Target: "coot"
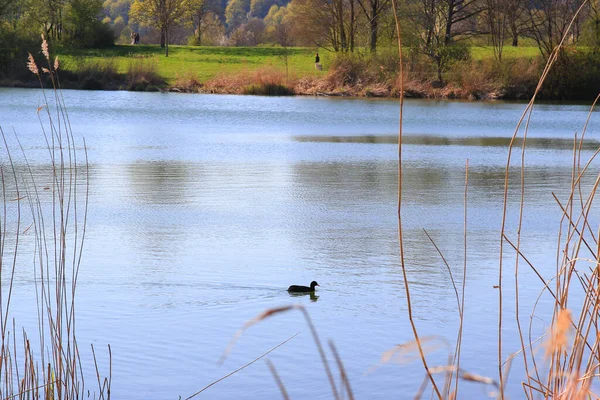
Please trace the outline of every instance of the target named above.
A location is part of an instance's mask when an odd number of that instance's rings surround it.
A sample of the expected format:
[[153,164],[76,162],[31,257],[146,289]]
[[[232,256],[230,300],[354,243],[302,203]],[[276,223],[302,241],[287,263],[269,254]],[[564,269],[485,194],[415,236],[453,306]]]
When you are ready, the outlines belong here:
[[310,292],[314,292],[316,286],[320,286],[316,281],[312,281],[310,285],[310,287],[297,285],[293,285],[289,287],[287,291],[289,292],[304,293]]

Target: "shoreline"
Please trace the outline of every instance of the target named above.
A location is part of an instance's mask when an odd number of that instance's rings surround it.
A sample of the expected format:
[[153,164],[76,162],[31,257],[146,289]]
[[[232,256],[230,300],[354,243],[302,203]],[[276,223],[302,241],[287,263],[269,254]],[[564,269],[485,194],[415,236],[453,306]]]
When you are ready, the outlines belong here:
[[[169,85],[164,82],[158,83],[142,79],[138,82],[128,82],[124,80],[107,80],[100,81],[87,78],[80,81],[69,80],[61,81],[61,89],[76,90],[128,91],[182,93],[281,96],[305,96],[350,98],[365,99],[370,98],[399,99],[399,89],[383,84],[334,87],[327,87],[325,78],[308,80],[302,79],[291,82],[287,85],[279,82],[256,82],[249,78],[239,83],[239,76],[230,76],[211,80],[203,83],[195,81]],[[481,90],[466,90],[450,83],[443,87],[437,88],[431,83],[413,83],[405,85],[404,98],[409,99],[480,101],[520,101],[529,100],[533,94],[528,92],[527,88],[493,88],[487,91]],[[39,81],[4,80],[0,82],[0,87],[9,88],[39,88]],[[558,98],[545,98],[542,100],[555,101],[565,100]],[[585,101],[589,99],[569,99],[573,101]],[[223,84],[223,79],[231,79],[227,84]],[[50,84],[44,87],[51,89]]]

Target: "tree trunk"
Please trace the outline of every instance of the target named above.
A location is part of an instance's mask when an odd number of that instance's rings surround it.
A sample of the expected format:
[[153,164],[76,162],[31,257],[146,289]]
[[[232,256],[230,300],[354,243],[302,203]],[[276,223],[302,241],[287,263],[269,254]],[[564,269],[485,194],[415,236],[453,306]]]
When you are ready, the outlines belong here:
[[343,13],[343,5],[342,0],[338,0],[337,2],[338,14],[338,20],[340,35],[340,44],[342,51],[347,52],[348,48],[347,40],[345,31]]
[[196,35],[196,44],[200,46],[201,44],[202,46],[202,16],[199,12],[198,15],[198,23],[197,27],[195,31]]
[[[371,34],[370,35],[370,49],[371,53],[375,53],[377,49],[377,40],[378,26],[377,17],[373,14],[370,21]],[[373,13],[375,13],[375,10],[373,10]]]
[[517,24],[513,21],[511,24],[512,43],[513,48],[518,46],[518,31],[516,25]]
[[160,39],[160,47],[163,48],[165,47],[166,36],[165,27],[161,28]]
[[169,55],[169,29],[168,26],[165,30],[165,36],[164,34],[165,40],[165,57],[168,57]]
[[451,33],[452,29],[454,15],[455,9],[455,1],[449,1],[448,4],[447,20],[446,24],[444,40],[444,46],[448,46],[450,44],[452,35]]
[[355,15],[354,0],[350,0],[350,21],[349,36],[350,48],[350,52],[354,52],[355,31]]

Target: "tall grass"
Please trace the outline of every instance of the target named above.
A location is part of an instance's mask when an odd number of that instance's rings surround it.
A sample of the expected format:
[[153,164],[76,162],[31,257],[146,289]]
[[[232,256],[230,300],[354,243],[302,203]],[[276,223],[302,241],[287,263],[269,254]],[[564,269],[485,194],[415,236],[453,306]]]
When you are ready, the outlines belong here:
[[127,90],[140,91],[155,91],[164,85],[164,81],[157,72],[157,68],[154,62],[143,60],[130,61],[125,77],[125,87]]
[[[0,129],[2,139],[0,173],[2,205],[0,214],[0,398],[12,398],[76,399],[89,397],[110,399],[111,377],[100,378],[94,350],[82,352],[77,342],[76,291],[85,240],[89,189],[87,151],[84,143],[77,143],[69,122],[69,116],[62,97],[56,72],[60,66],[57,59],[51,60],[46,41],[42,40],[42,53],[48,66],[38,66],[30,54],[28,66],[42,84],[42,77],[47,76],[54,87],[49,91],[43,90],[43,105],[37,110],[47,154],[46,163],[30,159],[17,134],[13,138]],[[29,310],[37,314],[37,332],[22,332],[22,338],[18,338],[17,317],[11,307],[16,272],[25,267],[30,262],[35,280],[30,289],[35,292],[37,310]],[[82,353],[91,355],[85,360],[93,359],[98,385],[85,383]]]

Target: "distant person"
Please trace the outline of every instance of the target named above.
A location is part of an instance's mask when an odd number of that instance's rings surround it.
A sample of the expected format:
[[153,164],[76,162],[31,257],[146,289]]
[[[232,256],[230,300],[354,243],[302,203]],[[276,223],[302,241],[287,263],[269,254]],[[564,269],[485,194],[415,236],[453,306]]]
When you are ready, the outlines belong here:
[[130,34],[130,36],[131,44],[134,45],[135,43],[135,32],[132,31]]
[[322,65],[320,63],[320,58],[318,52],[317,52],[315,56],[315,68],[320,71],[321,69],[322,71]]
[[135,35],[135,44],[138,44],[139,46],[140,42],[140,36],[139,32],[136,32]]

